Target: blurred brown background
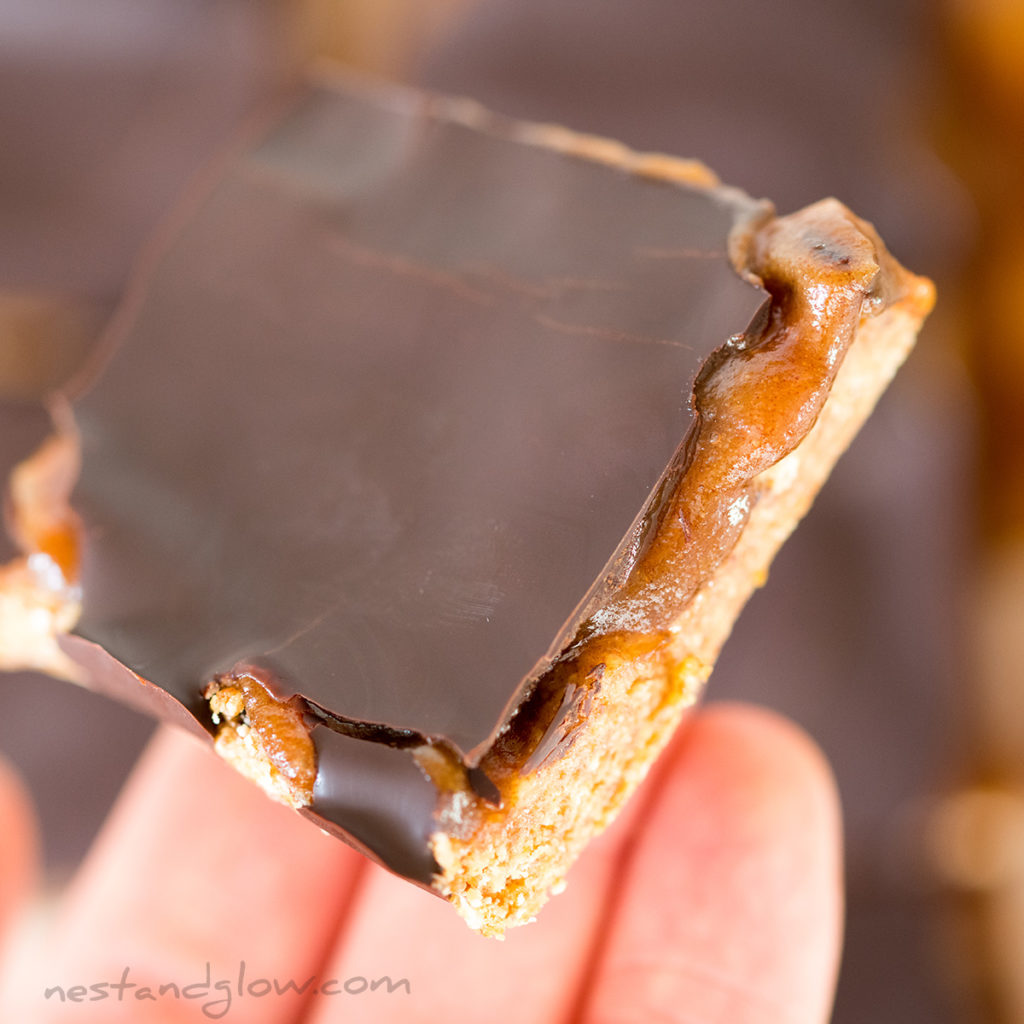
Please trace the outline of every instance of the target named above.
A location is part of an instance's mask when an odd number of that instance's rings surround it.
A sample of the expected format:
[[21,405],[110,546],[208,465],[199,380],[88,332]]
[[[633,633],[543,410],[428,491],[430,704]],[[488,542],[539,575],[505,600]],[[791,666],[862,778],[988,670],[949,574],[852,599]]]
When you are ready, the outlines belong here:
[[[635,146],[702,158],[731,183],[773,199],[784,212],[832,193],[875,223],[900,260],[937,280],[941,301],[912,359],[741,620],[712,681],[711,698],[738,697],[774,706],[804,724],[835,764],[846,814],[849,923],[835,1022],[1024,1022],[1024,628],[1024,320],[1024,0],[775,0],[293,0],[0,0],[0,394],[0,470],[46,427],[29,399],[69,372],[117,301],[138,250],[186,185],[246,117],[280,94],[314,55],[325,55],[383,75],[471,96],[503,112],[618,137]],[[58,881],[73,871],[152,726],[88,693],[35,676],[0,677],[0,749],[23,768],[40,807],[50,875]]]

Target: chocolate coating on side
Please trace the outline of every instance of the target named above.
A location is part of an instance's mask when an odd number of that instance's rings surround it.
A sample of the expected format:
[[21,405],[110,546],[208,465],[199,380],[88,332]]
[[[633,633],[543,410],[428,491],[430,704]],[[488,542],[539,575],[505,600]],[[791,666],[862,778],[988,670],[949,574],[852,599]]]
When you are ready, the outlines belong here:
[[433,811],[437,801],[437,792],[407,751],[343,735],[326,728],[316,728],[313,733],[317,753],[318,773],[312,808],[306,813],[322,827],[334,833],[399,874],[428,886],[438,867],[430,851],[429,838],[434,829]]
[[270,670],[285,696],[297,691],[334,716],[448,740],[469,757],[486,746],[519,686],[559,651],[564,626],[625,537],[690,426],[689,388],[705,354],[748,321],[763,297],[735,275],[725,252],[730,230],[753,205],[721,193],[632,178],[625,172],[438,118],[403,93],[370,99],[319,88],[227,174],[163,256],[108,365],[74,407],[83,447],[83,472],[73,503],[85,524],[81,633],[197,711],[201,683],[243,662]]

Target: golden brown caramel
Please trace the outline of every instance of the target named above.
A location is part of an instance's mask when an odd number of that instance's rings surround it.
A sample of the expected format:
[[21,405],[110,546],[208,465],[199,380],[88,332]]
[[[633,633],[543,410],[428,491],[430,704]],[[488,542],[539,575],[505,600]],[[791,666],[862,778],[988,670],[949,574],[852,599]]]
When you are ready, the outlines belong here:
[[[865,226],[832,200],[770,223],[738,243],[743,271],[761,282],[773,299],[747,331],[731,340],[708,359],[695,384],[693,401],[698,416],[678,461],[664,481],[617,594],[582,627],[583,636],[626,627],[629,631],[652,635],[665,630],[734,544],[757,498],[751,481],[796,448],[814,424],[828,395],[844,353],[861,318],[873,311],[879,297],[879,245],[873,245]],[[931,302],[930,286],[925,285],[921,300],[925,313]]]
[[314,747],[298,701],[281,701],[272,696],[265,686],[250,675],[241,674],[221,678],[208,685],[204,692],[217,727],[215,742],[220,752],[245,774],[271,790],[279,799],[293,807],[303,807],[311,803],[316,776],[316,757]]
[[70,495],[79,471],[78,449],[72,434],[61,434],[53,437],[29,460],[17,467],[11,479],[12,532],[21,549],[27,554],[41,554],[49,557],[59,569],[65,584],[77,583],[79,562],[79,524],[70,504]]

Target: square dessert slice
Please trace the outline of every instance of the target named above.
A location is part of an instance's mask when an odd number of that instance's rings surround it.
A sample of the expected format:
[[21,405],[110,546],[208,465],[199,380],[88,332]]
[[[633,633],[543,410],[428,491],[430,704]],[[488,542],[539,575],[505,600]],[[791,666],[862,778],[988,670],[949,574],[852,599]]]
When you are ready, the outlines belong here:
[[788,217],[717,183],[705,168],[554,128],[507,122],[468,104],[385,87],[317,82],[271,127],[233,154],[184,208],[144,267],[90,370],[52,401],[56,435],[12,474],[9,523],[24,556],[6,569],[2,660],[59,673],[212,736],[219,751],[269,792],[395,871],[449,898],[473,927],[490,934],[531,919],[580,851],[633,791],[704,682],[735,616],[905,355],[932,300],[931,285],[899,268],[869,226],[830,200]]

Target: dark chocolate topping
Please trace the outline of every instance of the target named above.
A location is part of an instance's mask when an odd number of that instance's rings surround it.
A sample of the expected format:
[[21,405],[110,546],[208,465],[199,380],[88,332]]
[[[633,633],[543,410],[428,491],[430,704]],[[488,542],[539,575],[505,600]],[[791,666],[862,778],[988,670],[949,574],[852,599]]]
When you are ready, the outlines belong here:
[[439,118],[404,94],[367,98],[319,88],[226,175],[162,257],[103,374],[75,404],[84,465],[74,502],[86,528],[83,562],[84,611],[78,632],[197,711],[202,683],[244,662],[271,670],[284,696],[296,692],[340,718],[446,739],[467,755],[487,745],[516,689],[564,645],[563,628],[619,546],[690,428],[689,389],[705,354],[747,323],[763,297],[735,274],[725,253],[730,230],[753,206],[728,194],[636,178],[623,171]]

